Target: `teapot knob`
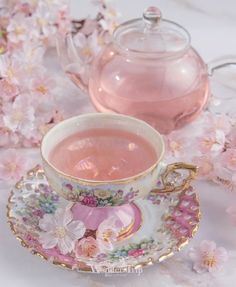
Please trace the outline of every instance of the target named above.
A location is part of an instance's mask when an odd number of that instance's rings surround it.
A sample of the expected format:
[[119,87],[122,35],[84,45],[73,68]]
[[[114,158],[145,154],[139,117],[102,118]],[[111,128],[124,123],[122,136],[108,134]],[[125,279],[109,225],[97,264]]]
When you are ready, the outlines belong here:
[[143,14],[143,19],[145,23],[149,26],[153,28],[153,27],[158,26],[162,18],[162,14],[159,8],[152,6],[146,9]]

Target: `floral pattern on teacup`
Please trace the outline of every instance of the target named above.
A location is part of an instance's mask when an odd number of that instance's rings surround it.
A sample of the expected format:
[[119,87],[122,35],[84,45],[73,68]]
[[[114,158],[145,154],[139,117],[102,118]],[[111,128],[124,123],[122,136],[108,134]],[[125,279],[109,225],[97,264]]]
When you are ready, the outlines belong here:
[[117,191],[106,189],[100,189],[96,188],[92,189],[88,189],[82,188],[78,185],[73,185],[69,183],[63,182],[62,187],[61,193],[68,199],[72,201],[79,202],[84,205],[91,207],[115,206],[130,202],[139,194],[139,190],[135,190],[131,187],[129,191],[125,193],[123,190],[117,190]]

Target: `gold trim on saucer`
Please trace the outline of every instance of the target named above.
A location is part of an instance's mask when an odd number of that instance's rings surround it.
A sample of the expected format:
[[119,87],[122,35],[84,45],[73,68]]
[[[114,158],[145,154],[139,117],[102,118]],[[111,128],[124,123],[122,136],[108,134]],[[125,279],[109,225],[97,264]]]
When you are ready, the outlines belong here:
[[[35,255],[43,259],[48,261],[57,266],[71,270],[77,270],[77,271],[93,273],[96,272],[92,267],[81,261],[76,262],[76,264],[72,266],[72,265],[60,262],[57,258],[51,257],[46,257],[43,253],[39,252],[29,245],[21,236],[17,230],[12,220],[16,220],[11,214],[11,206],[15,203],[11,200],[14,194],[12,190],[11,192],[6,207],[7,211],[6,215],[7,217],[7,221],[11,230],[13,234],[22,246],[30,250],[31,254]],[[174,255],[177,251],[181,250],[184,246],[188,244],[190,239],[194,236],[197,231],[199,227],[199,222],[201,217],[201,213],[199,208],[196,219],[198,220],[196,226],[191,233],[190,238],[181,238],[177,244],[171,248],[166,253],[161,255],[161,256],[154,260],[153,258],[149,257],[146,261],[140,262],[135,265],[128,265],[125,267],[121,267],[120,270],[128,270],[131,268],[137,269],[146,267],[162,261]],[[30,170],[27,174],[29,177],[41,174],[42,175],[44,174],[43,170],[40,166],[36,166],[36,167]],[[21,189],[24,178],[22,177],[20,181],[16,183],[15,188],[19,190]],[[196,194],[196,200],[199,204],[199,200]],[[105,269],[109,270],[109,267],[104,266]]]

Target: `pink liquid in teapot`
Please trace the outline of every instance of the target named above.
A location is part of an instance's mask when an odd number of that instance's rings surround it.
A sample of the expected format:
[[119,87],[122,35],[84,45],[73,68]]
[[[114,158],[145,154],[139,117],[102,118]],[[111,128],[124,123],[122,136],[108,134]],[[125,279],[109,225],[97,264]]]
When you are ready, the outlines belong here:
[[89,85],[89,90],[92,101],[97,110],[103,112],[115,112],[130,115],[144,120],[153,126],[162,133],[168,133],[175,129],[179,128],[190,122],[196,118],[205,106],[209,93],[209,87],[208,76],[206,66],[194,49],[190,48],[181,56],[169,59],[150,59],[134,58],[117,53],[111,44],[95,61],[91,73]]
[[156,152],[152,145],[146,140],[140,136],[130,132],[116,129],[101,128],[99,129],[90,129],[78,132],[69,136],[57,144],[53,149],[49,156],[50,162],[58,169],[66,174],[84,179],[93,180],[115,180],[130,177],[138,174],[144,171],[153,165],[157,161],[158,157]]

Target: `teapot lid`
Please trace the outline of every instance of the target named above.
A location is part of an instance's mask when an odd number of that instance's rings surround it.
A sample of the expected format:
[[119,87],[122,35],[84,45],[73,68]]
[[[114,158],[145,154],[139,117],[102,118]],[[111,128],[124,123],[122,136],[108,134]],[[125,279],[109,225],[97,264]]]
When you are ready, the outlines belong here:
[[124,23],[119,26],[114,32],[113,39],[116,44],[123,50],[127,52],[135,53],[139,56],[164,57],[168,57],[177,53],[184,51],[189,47],[190,43],[190,36],[188,32],[183,27],[176,23],[162,18],[162,14],[160,10],[156,7],[150,7],[145,10],[143,14],[143,18],[131,20]]

